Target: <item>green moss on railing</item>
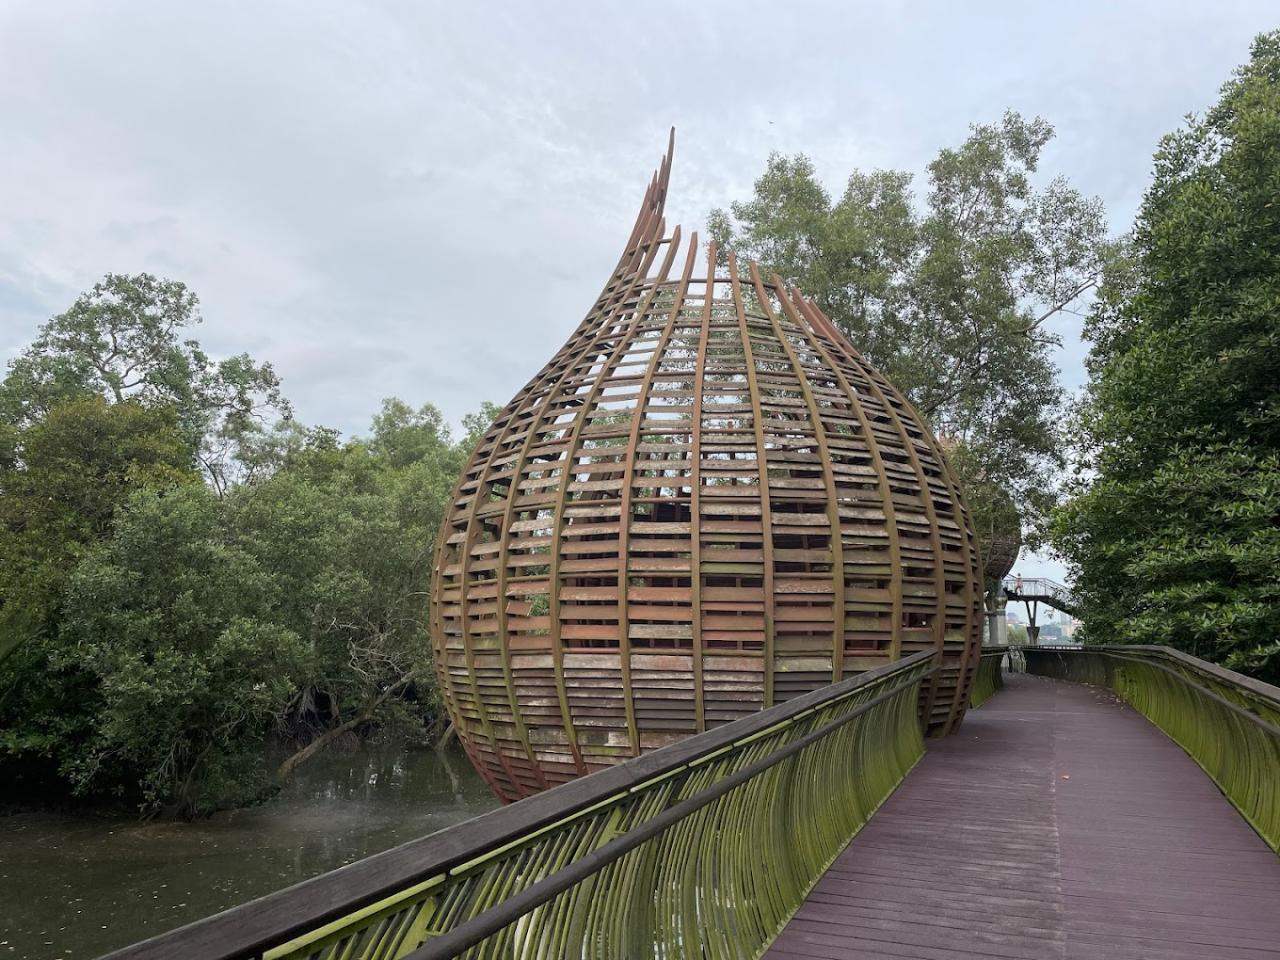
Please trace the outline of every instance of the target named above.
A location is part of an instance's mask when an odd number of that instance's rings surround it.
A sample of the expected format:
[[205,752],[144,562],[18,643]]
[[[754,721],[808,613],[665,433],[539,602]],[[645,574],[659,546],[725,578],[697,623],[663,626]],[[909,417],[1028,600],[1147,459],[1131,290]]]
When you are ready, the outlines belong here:
[[1141,646],[1100,646],[1078,649],[1026,648],[1027,672],[1110,688],[1179,744],[1202,768],[1270,846],[1280,853],[1280,690],[1167,647]]
[[1005,646],[983,648],[970,699],[970,708],[978,708],[1003,687],[1003,675],[1002,664],[1007,650]]
[[[678,822],[662,833],[457,955],[471,957],[638,957],[694,956],[734,960],[763,952],[832,861],[903,778],[924,751],[914,700],[926,668],[916,667],[898,693]],[[756,734],[723,751],[645,783],[444,876],[269,952],[271,960],[401,957],[509,899],[679,803],[847,714],[904,679],[898,674]]]
[[267,960],[424,960],[445,956],[520,958],[750,958],[764,952],[827,868],[924,753],[917,703],[921,681],[934,670],[935,656],[923,653],[812,693],[453,828],[120,952],[119,960],[263,958]]

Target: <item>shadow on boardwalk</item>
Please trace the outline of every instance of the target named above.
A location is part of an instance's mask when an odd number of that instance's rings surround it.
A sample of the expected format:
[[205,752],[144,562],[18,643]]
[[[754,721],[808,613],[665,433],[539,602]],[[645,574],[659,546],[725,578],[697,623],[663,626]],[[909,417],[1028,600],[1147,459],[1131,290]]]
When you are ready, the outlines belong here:
[[773,960],[864,958],[868,960],[971,960],[990,957],[1035,960],[1210,960],[1280,958],[1280,862],[1193,761],[1158,729],[1106,691],[1031,676],[1007,676],[1005,689],[967,717],[957,736],[930,742],[925,758],[825,875],[767,954]]

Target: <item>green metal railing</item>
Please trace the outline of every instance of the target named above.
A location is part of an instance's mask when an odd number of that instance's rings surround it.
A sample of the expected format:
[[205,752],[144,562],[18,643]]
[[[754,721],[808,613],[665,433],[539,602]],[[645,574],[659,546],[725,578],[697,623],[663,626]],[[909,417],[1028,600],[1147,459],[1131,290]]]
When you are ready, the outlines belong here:
[[977,708],[1004,686],[1002,664],[1005,656],[1009,651],[1008,646],[984,646],[981,650],[981,657],[971,692],[970,708]]
[[111,955],[114,960],[241,960],[376,960],[444,958],[747,958],[762,954],[834,859],[923,754],[923,739],[917,709],[919,683],[935,669],[934,653],[923,652],[501,809]]
[[1088,646],[1080,648],[1050,647],[1024,647],[1028,673],[1108,687],[1164,731],[1199,764],[1268,844],[1280,853],[1280,689],[1164,646]]

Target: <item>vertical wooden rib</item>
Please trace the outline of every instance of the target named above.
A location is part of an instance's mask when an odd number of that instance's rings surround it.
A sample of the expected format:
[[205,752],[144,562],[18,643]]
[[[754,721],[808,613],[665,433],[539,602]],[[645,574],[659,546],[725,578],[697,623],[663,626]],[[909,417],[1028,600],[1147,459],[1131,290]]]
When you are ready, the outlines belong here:
[[[544,380],[545,391],[535,413],[529,418],[519,455],[514,460],[498,541],[500,545],[496,578],[498,634],[503,671],[512,718],[530,762],[544,788],[548,785],[539,762],[533,752],[516,699],[512,673],[506,610],[506,594],[510,530],[521,474],[527,464],[528,453],[537,438],[542,423],[567,379],[573,374],[584,357],[610,336],[614,326],[657,252],[659,244],[643,244],[623,259],[624,271],[636,269],[636,261],[640,260],[639,267],[602,315],[598,306],[584,323],[594,323],[594,336],[571,355],[565,356],[553,375]],[[482,702],[474,667],[474,651],[468,634],[470,593],[467,580],[476,530],[475,510],[478,505],[478,496],[469,517],[462,578],[464,587],[463,638],[468,657],[469,671],[478,702]],[[519,792],[519,786],[491,727],[489,735],[493,750]],[[486,476],[503,445],[500,441],[495,444],[482,477]],[[646,194],[646,207],[652,206],[657,180]],[[549,633],[553,648],[559,644],[558,629]],[[640,222],[651,229],[654,216],[651,211],[649,218]],[[509,422],[502,435],[504,441],[510,433]],[[573,725],[566,715],[565,725],[567,732]],[[548,598],[557,593],[549,583]],[[557,531],[553,530],[552,550],[555,548]],[[577,757],[576,742],[570,750]]]
[[[624,471],[626,476],[621,492],[618,550],[618,619],[620,654],[624,668],[623,673],[624,693],[632,751],[637,755],[640,750],[639,732],[636,722],[630,673],[631,659],[630,625],[628,613],[630,572],[629,553],[632,493],[636,479],[637,449],[653,379],[684,307],[684,301],[691,279],[697,251],[697,232],[691,238],[685,265],[666,324],[647,366],[638,393],[627,445]],[[680,232],[678,226],[673,235],[670,251],[660,279],[654,285],[643,315],[648,316],[648,307],[666,280],[669,267],[679,243]]]
[[[560,573],[562,558],[562,533],[569,486],[576,459],[577,446],[585,421],[585,413],[575,421],[571,437],[566,442],[560,485],[552,517],[553,530],[548,573],[549,580],[548,599],[554,675],[563,724],[579,773],[586,773],[587,769],[577,744],[577,736],[569,701],[564,668],[564,646],[561,630],[561,608]],[[662,211],[664,207],[674,149],[674,128],[672,128],[667,151],[644,202],[627,249],[634,252],[642,241],[650,243],[648,258],[632,275],[628,294],[619,302],[624,303],[646,278],[658,245],[651,242],[663,231]],[[634,269],[634,262],[625,253],[618,270]]]
[[701,636],[702,610],[701,533],[702,433],[703,400],[705,381],[706,361],[716,279],[716,245],[713,239],[708,241],[707,256],[707,269],[697,357],[692,383],[693,406],[690,449],[691,463],[690,534],[691,566],[691,615],[696,731],[705,731],[705,684],[703,674],[703,642]]
[[[905,415],[911,419],[937,461],[942,479],[953,503],[953,519],[960,532],[965,554],[964,559],[966,572],[964,596],[965,610],[965,654],[960,659],[953,700],[942,734],[954,732],[966,710],[968,701],[968,684],[981,656],[980,636],[975,636],[975,629],[980,630],[980,615],[976,607],[977,599],[975,584],[980,584],[981,571],[976,542],[963,494],[945,453],[937,443],[918,411],[903,396],[902,401]],[[889,386],[885,378],[868,365],[870,374],[875,381],[885,387]],[[945,553],[940,558],[945,583]],[[943,645],[945,649],[946,629],[944,618],[943,631]],[[939,537],[940,530],[935,521],[933,529]],[[934,678],[940,682],[943,675],[941,671]]]
[[[545,417],[564,383],[587,354],[608,338],[628,301],[645,278],[661,244],[653,238],[661,235],[663,224],[661,215],[671,158],[669,153],[648,186],[630,241],[619,261],[617,271],[595,306],[567,344],[523,392],[523,398],[543,391],[536,412],[528,419],[520,454],[514,459],[501,530],[496,582],[500,657],[514,726],[539,781],[547,785],[541,766],[533,752],[516,699],[507,629],[506,596],[509,530],[522,472],[527,464],[527,456]],[[503,453],[514,423],[526,409],[522,402],[506,421],[478,475],[479,485],[467,510],[465,538],[460,549],[460,608],[463,651],[474,698],[490,748],[517,793],[521,792],[520,782],[508,761],[488,718],[488,708],[479,685],[475,665],[475,651],[470,634],[470,570],[477,531],[476,514],[494,461]],[[564,689],[563,669],[557,628],[551,634],[553,662],[569,746],[580,772],[585,772],[577,747]],[[559,593],[549,583],[548,602]],[[552,549],[557,547],[558,528],[553,534]],[[511,799],[507,791],[495,790],[501,797]],[[573,450],[571,446],[566,455],[571,462]],[[565,463],[566,476],[572,462]]]
[[[855,388],[840,369],[831,353],[822,343],[822,335],[830,335],[824,328],[816,329],[797,311],[796,304],[800,302],[798,292],[792,291],[791,296],[779,295],[783,308],[805,335],[812,347],[826,359],[828,367],[847,395],[864,436],[877,480],[877,486],[882,502],[890,555],[891,638],[889,656],[892,661],[902,657],[903,608],[903,569],[897,512],[883,459],[871,425]],[[776,289],[784,291],[782,279],[775,274],[772,279]]]
[[[945,554],[943,550],[937,516],[928,480],[915,450],[913,442],[893,404],[877,382],[874,370],[842,335],[835,343],[851,358],[862,372],[869,388],[883,407],[902,441],[905,452],[919,485],[929,527],[934,564],[935,600],[935,646],[939,664],[945,654],[946,610]],[[930,680],[924,708],[923,719],[926,725],[930,722],[933,704],[941,681],[940,671],[934,673]],[[810,317],[816,314],[829,324],[815,305],[802,298],[801,302]]]
[[[954,731],[965,713],[968,702],[968,693],[974,673],[981,658],[981,637],[973,634],[981,629],[980,597],[977,592],[981,587],[981,563],[966,500],[959,482],[944,451],[933,436],[918,411],[904,398],[904,411],[914,422],[938,463],[942,478],[953,504],[953,518],[960,532],[964,550],[964,565],[968,574],[965,578],[964,600],[965,606],[965,654],[960,660],[953,701],[943,733],[948,734]],[[884,376],[877,374],[882,382]]]
[[[769,296],[755,263],[750,263],[750,275],[762,311],[769,321],[792,366],[808,411],[821,461],[820,469],[826,490],[826,511],[829,527],[829,545],[832,557],[833,612],[832,655],[832,683],[842,679],[845,642],[845,575],[843,551],[843,541],[835,483],[825,425],[806,374],[797,354],[787,339],[786,333],[769,304]],[[786,298],[781,287],[774,287],[780,302]],[[798,325],[798,332],[803,334],[803,325]]]
[[[581,434],[601,393],[619,359],[625,355],[636,330],[643,320],[657,288],[656,282],[650,288],[642,304],[637,304],[626,332],[618,338],[595,380],[574,421],[570,436],[564,442],[564,457],[556,503],[553,510],[551,551],[548,560],[550,635],[555,660],[558,694],[562,705],[563,721],[567,736],[577,739],[572,714],[569,709],[568,692],[563,670],[563,644],[561,627],[560,574],[565,513],[569,488],[574,471]],[[628,289],[628,294],[619,301],[618,313],[625,311],[626,302],[645,284],[655,253],[664,244],[667,248],[659,276],[664,279],[668,275],[679,238],[678,227],[672,241],[661,240],[654,243]],[[623,686],[629,690],[629,665],[622,664]],[[635,727],[627,696],[628,729]],[[575,743],[574,753],[577,762],[585,767]]]
[[761,513],[763,610],[764,635],[763,692],[764,706],[768,708],[774,704],[774,580],[773,537],[766,441],[763,429],[763,411],[761,397],[735,254],[729,251],[728,260],[731,293],[742,340],[745,371],[748,383],[757,451],[756,464]]

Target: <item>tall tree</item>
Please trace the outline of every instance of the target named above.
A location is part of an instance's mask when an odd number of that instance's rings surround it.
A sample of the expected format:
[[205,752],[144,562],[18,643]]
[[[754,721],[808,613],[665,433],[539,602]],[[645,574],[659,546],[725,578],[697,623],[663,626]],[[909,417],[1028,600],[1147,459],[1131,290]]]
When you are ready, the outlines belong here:
[[0,463],[0,768],[0,777],[16,797],[28,782],[30,792],[49,792],[68,758],[84,755],[93,736],[99,689],[76,656],[66,632],[68,588],[83,560],[113,536],[116,512],[141,490],[166,490],[184,484],[200,484],[191,466],[192,450],[179,431],[173,410],[166,407],[146,408],[133,401],[111,404],[96,395],[57,404],[44,418],[8,432]]
[[1101,203],[1083,197],[1060,177],[1039,188],[1031,181],[1053,129],[1044,121],[1007,113],[999,123],[975,126],[960,147],[943,149],[928,168],[928,190],[921,204],[912,193],[912,175],[898,171],[853,172],[842,195],[833,202],[807,157],[772,155],[751,199],[711,213],[710,229],[722,247],[730,244],[802,288],[906,395],[935,428],[954,442],[953,460],[973,500],[990,493],[1003,504],[1011,494],[1019,508],[1040,507],[1061,462],[1057,420],[1061,392],[1049,349],[1058,342],[1047,323],[1057,313],[1070,309],[1095,285],[1106,244]]
[[273,784],[261,752],[264,736],[309,669],[309,652],[297,634],[278,618],[286,584],[241,542],[222,504],[204,484],[191,484],[166,492],[140,490],[117,515],[114,536],[86,557],[72,579],[62,631],[65,641],[52,663],[59,669],[81,671],[92,678],[95,705],[91,735],[84,746],[62,754],[62,770],[81,792],[90,792],[123,780],[148,811],[168,808],[185,817],[257,798]]
[[[288,727],[303,750],[285,763],[285,772],[325,743],[362,725],[413,731],[435,712],[426,592],[435,535],[471,440],[455,443],[438,410],[428,404],[416,410],[398,399],[387,399],[374,419],[371,437],[342,443],[332,433],[316,433],[270,478],[238,489],[228,502],[243,541],[274,573],[284,592],[278,615],[307,643],[313,654],[313,672],[302,681],[290,706]],[[410,710],[402,693],[412,691],[416,705]]]
[[1091,342],[1089,390],[1080,414],[1082,453],[1075,495],[1055,517],[1053,543],[1071,564],[1089,640],[1167,643],[1273,681],[1280,680],[1280,423],[1280,128],[1280,31],[1258,36],[1250,59],[1224,87],[1217,105],[1163,140],[1155,157],[1154,179],[1136,221],[1130,253],[1113,268],[1085,331]]
[[101,397],[89,396],[57,405],[41,420],[7,432],[8,442],[0,453],[0,661],[24,641],[54,630],[65,584],[84,553],[110,536],[114,513],[136,489],[153,486],[168,487],[196,479],[191,467],[192,450],[179,431],[174,411],[169,407],[146,408],[132,401],[109,405]]
[[11,362],[9,372],[0,387],[0,421],[15,426],[37,421],[62,400],[96,394],[118,404],[128,399],[146,406],[164,405],[176,410],[181,428],[214,488],[221,494],[236,477],[239,448],[270,418],[291,414],[270,363],[256,364],[246,353],[215,361],[192,339],[182,337],[187,329],[201,322],[196,295],[180,283],[144,274],[133,276],[109,274],[68,309],[45,323],[31,346]]

